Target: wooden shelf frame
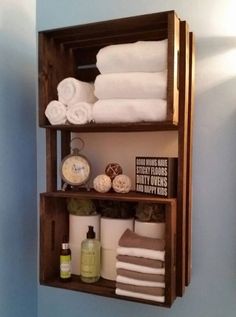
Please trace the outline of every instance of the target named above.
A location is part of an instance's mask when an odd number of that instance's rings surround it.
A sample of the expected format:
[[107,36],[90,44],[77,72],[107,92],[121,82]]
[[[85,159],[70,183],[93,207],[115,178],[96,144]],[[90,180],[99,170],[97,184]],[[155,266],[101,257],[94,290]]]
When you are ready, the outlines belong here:
[[[188,24],[178,18],[174,11],[163,12],[128,18],[100,22],[65,28],[40,32],[39,37],[39,125],[46,129],[46,193],[41,194],[41,213],[48,201],[65,201],[67,197],[85,197],[93,199],[102,199],[102,194],[91,192],[65,192],[58,191],[57,184],[58,140],[60,144],[61,159],[70,152],[70,146],[71,132],[84,133],[94,133],[101,132],[108,133],[119,132],[123,133],[153,131],[177,131],[178,137],[178,180],[176,230],[176,236],[172,242],[172,247],[176,244],[176,255],[175,290],[172,294],[172,300],[176,296],[183,296],[186,286],[190,284],[192,267],[191,260],[191,234],[192,184],[191,180],[192,168],[192,137],[194,90],[194,36],[189,30]],[[49,125],[44,113],[46,106],[52,99],[56,99],[56,87],[59,81],[67,77],[72,76],[87,81],[94,80],[99,71],[95,67],[86,69],[86,65],[95,64],[95,56],[99,49],[105,45],[130,42],[138,40],[159,40],[168,38],[168,88],[167,92],[168,108],[168,117],[166,122],[149,122],[133,124],[98,124],[92,123],[81,126],[75,125],[63,125],[55,126]],[[114,193],[105,195],[105,199],[129,201],[147,201],[161,203],[161,199],[157,197],[132,193],[126,196],[118,196]],[[64,286],[59,283],[55,277],[51,279],[41,278],[41,284],[86,291],[78,281],[74,284]],[[106,284],[105,288],[99,286],[100,291],[94,291],[95,295],[104,290],[104,296],[109,296],[109,288],[114,289]],[[165,200],[165,204],[173,204],[169,201]],[[173,303],[168,298],[168,304]]]

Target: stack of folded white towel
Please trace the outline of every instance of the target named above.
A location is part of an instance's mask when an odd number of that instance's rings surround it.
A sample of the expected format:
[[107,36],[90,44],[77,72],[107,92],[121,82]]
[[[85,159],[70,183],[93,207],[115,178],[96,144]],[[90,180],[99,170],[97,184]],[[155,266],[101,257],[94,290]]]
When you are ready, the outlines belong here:
[[127,229],[120,238],[117,250],[117,256],[116,269],[117,273],[116,282],[116,294],[119,295],[148,300],[159,302],[165,302],[165,269],[164,265],[165,255],[165,241],[161,239],[157,239],[140,236],[129,229]]
[[59,125],[64,124],[68,122],[72,124],[84,124],[90,122],[92,119],[92,113],[93,103],[97,100],[94,94],[94,85],[91,83],[84,82],[71,77],[69,77],[62,80],[57,86],[58,100],[53,100],[46,106],[45,114],[49,121],[53,125]]
[[95,84],[95,95],[99,100],[94,104],[93,111],[93,118],[95,122],[100,123],[132,122],[151,121],[161,121],[166,119],[167,74],[167,50],[168,40],[160,41],[139,41],[134,43],[111,45],[100,49],[97,55],[97,67],[101,74],[96,77]]

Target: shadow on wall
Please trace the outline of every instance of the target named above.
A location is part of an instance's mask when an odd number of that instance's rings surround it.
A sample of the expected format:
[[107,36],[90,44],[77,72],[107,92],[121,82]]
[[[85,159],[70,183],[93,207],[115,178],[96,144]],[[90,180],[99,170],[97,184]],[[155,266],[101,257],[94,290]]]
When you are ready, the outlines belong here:
[[18,127],[24,128],[24,124],[28,125],[35,111],[35,69],[36,71],[35,62],[35,24],[32,17],[32,9],[26,8],[26,4],[20,4],[15,1],[14,6],[11,2],[3,1],[7,4],[1,6],[1,20],[2,22],[0,26],[0,47],[1,55],[0,53],[1,93],[0,98],[2,104],[8,104],[5,110],[1,112],[0,123],[5,125],[12,121],[12,114],[14,113],[18,117],[19,123]]

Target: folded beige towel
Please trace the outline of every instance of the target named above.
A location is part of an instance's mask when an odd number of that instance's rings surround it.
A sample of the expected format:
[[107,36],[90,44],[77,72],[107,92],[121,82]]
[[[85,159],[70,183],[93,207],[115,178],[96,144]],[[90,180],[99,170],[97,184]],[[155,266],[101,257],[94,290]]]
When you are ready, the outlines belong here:
[[152,268],[139,265],[129,263],[118,261],[116,263],[116,269],[120,269],[118,268],[129,270],[138,272],[142,273],[157,274],[165,274],[165,268]]
[[95,94],[98,99],[117,99],[115,98],[124,99],[166,99],[167,95],[167,71],[163,71],[165,72],[151,73],[138,72],[130,73],[121,73],[103,74],[97,76],[94,84],[95,86]]
[[147,281],[160,282],[165,282],[165,275],[161,274],[157,274],[143,273],[129,270],[120,268],[118,268],[117,271],[117,275],[119,275],[134,279]]
[[140,257],[136,257],[123,255],[117,255],[117,260],[123,262],[134,264],[141,265],[154,268],[161,268],[164,266],[164,262],[159,260],[154,260]]
[[69,77],[64,79],[58,84],[57,88],[58,96],[58,100],[64,104],[68,106],[71,106],[79,102],[83,101],[84,102],[93,103],[97,100],[94,94],[94,85],[90,83],[84,82],[72,77]]
[[66,114],[68,121],[73,124],[84,124],[89,123],[92,119],[92,109],[93,105],[89,103],[84,102],[81,102],[77,103],[72,106],[68,107]]
[[50,124],[55,125],[65,124],[67,120],[66,113],[66,106],[60,102],[56,100],[52,100],[47,106],[45,112],[46,117],[47,117],[50,123]]
[[98,100],[94,105],[93,110],[93,118],[96,123],[124,123],[147,122],[157,122],[166,120],[167,114],[167,104],[166,100],[160,99],[106,99],[102,100]]
[[161,287],[156,287],[140,286],[128,284],[117,282],[116,284],[116,288],[118,288],[124,290],[146,294],[158,296],[164,296],[165,294],[165,289]]
[[112,73],[135,72],[157,72],[162,71],[167,69],[167,58],[168,40],[164,40],[160,41],[140,41],[132,43],[111,45],[105,47],[99,50],[97,57],[97,67],[101,73]]
[[135,298],[137,298],[147,300],[158,302],[164,303],[165,301],[165,296],[155,296],[147,294],[145,294],[134,292],[124,290],[117,288],[116,288],[115,292],[117,295],[130,297]]
[[164,261],[165,259],[165,251],[159,251],[146,249],[140,248],[122,247],[118,247],[117,250],[117,255],[127,255],[131,256],[142,257],[157,260]]
[[141,236],[134,232],[129,229],[127,229],[122,235],[119,240],[119,246],[123,247],[140,248],[152,250],[157,250],[161,251],[165,250],[165,240],[161,239],[152,238]]
[[133,285],[139,286],[154,287],[160,287],[164,288],[165,287],[165,283],[161,282],[156,282],[148,281],[138,280],[130,278],[125,277],[123,276],[117,275],[116,280],[116,282],[118,282]]

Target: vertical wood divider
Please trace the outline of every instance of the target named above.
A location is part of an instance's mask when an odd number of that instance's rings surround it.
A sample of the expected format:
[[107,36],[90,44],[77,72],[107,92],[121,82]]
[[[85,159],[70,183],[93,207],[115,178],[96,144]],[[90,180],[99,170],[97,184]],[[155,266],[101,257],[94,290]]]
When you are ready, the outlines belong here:
[[188,121],[188,91],[189,69],[189,37],[188,26],[185,21],[180,21],[180,42],[179,81],[179,115],[178,156],[178,178],[177,201],[178,199],[177,208],[177,252],[178,256],[176,262],[177,277],[176,282],[176,290],[177,296],[183,296],[185,289],[186,252],[186,183],[187,161],[187,143]]
[[46,190],[49,192],[56,191],[57,189],[57,131],[52,129],[46,129],[46,181]]
[[192,149],[193,127],[193,123],[194,101],[194,86],[195,64],[195,48],[194,37],[192,32],[190,32],[189,37],[189,95],[189,99],[188,122],[188,131],[187,154],[187,184],[186,207],[186,276],[185,278],[186,282],[186,286],[188,286],[191,280],[192,266]]

